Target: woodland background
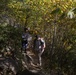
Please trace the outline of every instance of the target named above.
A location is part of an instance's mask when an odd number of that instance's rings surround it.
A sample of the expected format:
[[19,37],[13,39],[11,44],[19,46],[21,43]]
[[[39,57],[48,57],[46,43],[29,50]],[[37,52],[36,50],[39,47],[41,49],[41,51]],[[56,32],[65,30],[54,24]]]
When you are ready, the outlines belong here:
[[13,50],[18,58],[22,58],[20,57],[21,43],[21,36],[23,32],[24,27],[29,27],[30,29],[30,33],[34,36],[35,34],[39,34],[44,37],[46,44],[45,52],[44,52],[42,57],[43,59],[43,67],[44,71],[50,73],[50,71],[56,71],[61,72],[65,75],[75,75],[76,73],[76,0],[0,0],[0,53],[4,55],[7,50],[6,50],[10,45],[11,49],[9,50]]

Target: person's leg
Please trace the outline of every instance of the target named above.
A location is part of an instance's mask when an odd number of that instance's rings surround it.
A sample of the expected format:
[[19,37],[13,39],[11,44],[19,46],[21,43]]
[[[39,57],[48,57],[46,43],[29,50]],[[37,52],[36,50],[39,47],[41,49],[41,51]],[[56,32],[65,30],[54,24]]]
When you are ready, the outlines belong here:
[[38,55],[39,60],[39,64],[41,67],[42,63],[42,58],[41,57],[44,51],[44,49],[40,50],[40,51]]
[[38,66],[39,61],[39,57],[38,54],[39,54],[37,50],[36,53],[36,62]]
[[39,65],[41,66],[42,64],[41,55],[42,55],[41,51],[42,53],[41,49],[40,52],[38,54]]
[[27,44],[24,44],[24,52],[27,53],[26,50],[27,52]]
[[26,53],[27,47],[27,43],[28,42],[24,41],[22,43],[22,49],[24,53]]
[[41,56],[39,53],[39,65],[41,66],[42,65]]
[[43,48],[41,51],[41,56],[43,54],[44,50]]

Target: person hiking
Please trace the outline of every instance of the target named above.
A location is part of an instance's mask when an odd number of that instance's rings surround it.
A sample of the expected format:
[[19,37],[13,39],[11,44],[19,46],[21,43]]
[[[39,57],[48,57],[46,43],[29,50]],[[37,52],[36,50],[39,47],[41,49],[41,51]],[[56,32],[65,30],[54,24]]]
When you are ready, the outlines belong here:
[[43,38],[38,35],[36,35],[34,41],[34,47],[33,45],[35,53],[38,59],[39,65],[40,67],[42,65],[41,58],[42,53],[44,52],[45,46],[45,42]]
[[22,35],[22,52],[23,50],[26,54],[26,51],[29,47],[29,42],[32,38],[31,34],[29,32],[29,28],[24,28],[24,33]]
[[27,65],[25,67],[25,64],[28,64],[33,65],[33,59],[30,55],[31,50],[32,46],[32,35],[29,30],[29,28],[24,28],[24,33],[22,35],[22,49],[23,61],[25,61],[21,63],[24,65],[25,68]]

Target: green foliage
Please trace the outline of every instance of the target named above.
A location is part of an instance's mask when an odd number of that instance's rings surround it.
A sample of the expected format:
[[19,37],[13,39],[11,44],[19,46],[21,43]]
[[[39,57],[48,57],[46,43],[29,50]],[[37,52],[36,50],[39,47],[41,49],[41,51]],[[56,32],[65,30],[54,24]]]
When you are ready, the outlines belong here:
[[60,14],[61,13],[61,9],[59,8],[57,8],[50,13],[53,14],[59,13]]
[[73,12],[76,14],[76,8],[74,8]]
[[[1,49],[0,50],[1,52],[4,48],[4,53],[6,51],[6,47],[10,47],[9,46],[13,49],[11,50],[15,50],[17,48],[18,49],[22,47],[20,46],[21,40],[21,36],[18,36],[22,34],[21,33],[20,29],[14,27],[9,25],[6,26],[0,25],[0,43]],[[17,47],[16,45],[17,43]],[[17,50],[16,51],[17,53]]]
[[[75,17],[76,19],[76,3],[70,0],[71,1],[62,0],[64,1],[58,0],[36,0],[38,1],[32,0],[0,0],[0,19],[1,17],[0,26],[0,47],[1,45],[3,49],[7,44],[8,46],[8,42],[10,42],[12,49],[16,50],[18,53],[21,47],[21,41],[20,43],[22,30],[25,27],[30,27],[32,34],[38,34],[42,35],[45,39],[46,43],[46,47],[45,51],[43,55],[44,55],[44,60],[47,60],[44,63],[45,66],[43,68],[48,71],[53,70],[59,70],[65,75],[65,74],[69,75],[73,74],[74,75],[76,74],[76,69],[75,71],[76,65],[76,22]],[[5,21],[5,18],[3,18],[3,15],[6,15],[13,20],[15,20],[12,22],[14,22],[13,26],[10,24],[7,25]],[[74,18],[71,19],[67,18],[67,12],[74,8],[75,8],[73,11],[74,13]],[[18,27],[18,24],[20,24],[20,27]]]

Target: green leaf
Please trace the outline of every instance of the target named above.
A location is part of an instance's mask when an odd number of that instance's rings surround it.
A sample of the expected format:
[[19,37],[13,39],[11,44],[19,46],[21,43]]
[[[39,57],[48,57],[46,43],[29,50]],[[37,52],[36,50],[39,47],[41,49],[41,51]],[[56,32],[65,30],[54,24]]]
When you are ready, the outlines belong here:
[[74,14],[76,14],[76,8],[73,10]]
[[57,8],[50,13],[52,14],[56,14],[56,13],[60,14],[61,13],[61,9],[59,8]]
[[59,19],[63,19],[64,18],[66,14],[64,13],[63,12]]

